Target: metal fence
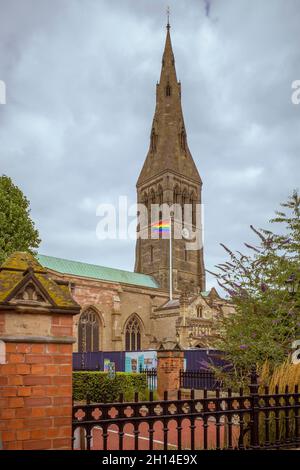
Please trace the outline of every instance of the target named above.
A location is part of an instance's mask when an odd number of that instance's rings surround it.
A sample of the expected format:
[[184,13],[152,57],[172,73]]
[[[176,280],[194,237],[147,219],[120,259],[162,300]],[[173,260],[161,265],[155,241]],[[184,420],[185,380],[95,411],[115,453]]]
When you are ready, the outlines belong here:
[[149,369],[146,369],[140,368],[139,372],[146,375],[147,379],[148,389],[151,390],[156,390],[157,388],[157,369],[153,368]]
[[230,388],[226,392],[217,390],[208,396],[208,391],[204,390],[204,398],[196,399],[192,389],[189,398],[183,398],[179,390],[176,399],[170,399],[166,391],[163,400],[153,401],[153,392],[150,392],[150,401],[140,401],[137,393],[133,402],[123,402],[123,395],[118,403],[103,404],[105,403],[79,405],[73,406],[73,431],[74,448],[113,450],[138,449],[154,450],[159,449],[171,449],[176,450],[189,449],[193,450],[228,449],[275,449],[300,447],[300,396],[297,385],[291,392],[287,387],[284,393],[279,393],[278,386],[273,394],[267,387],[260,394],[257,379],[253,374],[248,393],[241,389],[235,395]]
[[222,387],[222,383],[216,379],[215,375],[212,371],[204,370],[199,370],[195,371],[191,370],[185,370],[187,371],[180,370],[180,387],[185,389],[208,390],[215,390]]

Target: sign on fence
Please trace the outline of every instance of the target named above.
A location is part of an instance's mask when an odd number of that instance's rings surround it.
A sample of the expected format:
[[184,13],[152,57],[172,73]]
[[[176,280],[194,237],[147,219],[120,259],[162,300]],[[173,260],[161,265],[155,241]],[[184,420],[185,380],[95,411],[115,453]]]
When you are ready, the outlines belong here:
[[139,352],[126,352],[125,357],[125,372],[138,372],[142,369],[155,369],[157,366],[157,351],[141,351]]
[[110,379],[114,379],[116,375],[115,367],[115,363],[114,362],[110,362],[108,366],[108,376]]

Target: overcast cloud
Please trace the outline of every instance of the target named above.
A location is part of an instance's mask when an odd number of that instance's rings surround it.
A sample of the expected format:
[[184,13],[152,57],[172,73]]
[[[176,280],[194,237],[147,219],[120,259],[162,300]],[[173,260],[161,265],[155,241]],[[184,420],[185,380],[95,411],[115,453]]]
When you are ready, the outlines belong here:
[[[159,77],[165,37],[167,1],[157,0],[0,0],[0,79],[7,83],[7,105],[0,105],[0,172],[9,175],[31,201],[32,214],[42,238],[40,253],[131,270],[134,264],[134,241],[99,241],[96,237],[96,206],[102,202],[116,202],[119,195],[127,195],[135,203],[135,184],[147,152],[155,102],[155,85]],[[182,83],[182,100],[190,148],[203,181],[203,199],[205,206],[205,262],[208,269],[225,258],[220,241],[238,250],[244,241],[252,240],[248,225],[265,226],[280,202],[299,186],[300,124],[300,107],[291,103],[291,83],[300,77],[300,0],[169,0],[171,11],[171,31],[178,76]]]

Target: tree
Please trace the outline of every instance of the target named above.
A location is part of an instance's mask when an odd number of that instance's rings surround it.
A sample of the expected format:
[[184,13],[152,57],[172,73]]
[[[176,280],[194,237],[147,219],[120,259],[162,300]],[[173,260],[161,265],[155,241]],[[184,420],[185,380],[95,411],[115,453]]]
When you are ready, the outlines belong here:
[[19,188],[13,184],[12,179],[4,175],[0,177],[0,265],[13,251],[28,251],[34,254],[34,249],[39,247],[40,241],[38,232],[35,228],[34,223],[30,217],[30,203]]
[[237,312],[229,316],[222,315],[218,321],[219,337],[215,346],[224,351],[226,357],[232,364],[237,382],[241,384],[247,381],[247,376],[254,365],[260,368],[267,359],[273,367],[283,362],[291,350],[292,341],[300,337],[300,320],[299,316],[300,298],[300,288],[292,297],[287,288],[287,280],[292,277],[295,284],[299,284],[300,278],[300,197],[295,190],[286,203],[281,204],[282,210],[276,212],[275,218],[270,221],[271,226],[278,225],[279,234],[269,230],[251,228],[258,240],[258,245],[245,244],[248,250],[247,254],[232,251],[223,245],[231,260],[217,266],[218,272],[212,274],[216,277],[219,284],[227,293]]

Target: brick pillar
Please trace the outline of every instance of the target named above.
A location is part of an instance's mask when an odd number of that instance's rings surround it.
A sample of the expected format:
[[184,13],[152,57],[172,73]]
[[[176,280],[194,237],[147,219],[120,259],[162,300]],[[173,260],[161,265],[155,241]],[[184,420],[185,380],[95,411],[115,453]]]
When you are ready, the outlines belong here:
[[[79,314],[79,307],[71,298],[67,287],[56,283],[44,271],[28,254],[18,253],[13,255],[13,263],[6,262],[0,269],[0,281],[4,279],[5,286],[14,281],[18,281],[8,293],[0,289],[0,340],[5,343],[5,363],[0,365],[0,433],[3,449],[11,450],[70,449],[72,441],[72,373],[73,315]],[[25,269],[24,262],[28,263],[31,258],[30,269]]]
[[157,367],[157,377],[158,393],[159,399],[162,399],[165,391],[168,391],[171,399],[180,388],[180,370],[184,368],[184,352],[178,348],[172,350],[159,349],[157,353],[157,358],[158,362]]

